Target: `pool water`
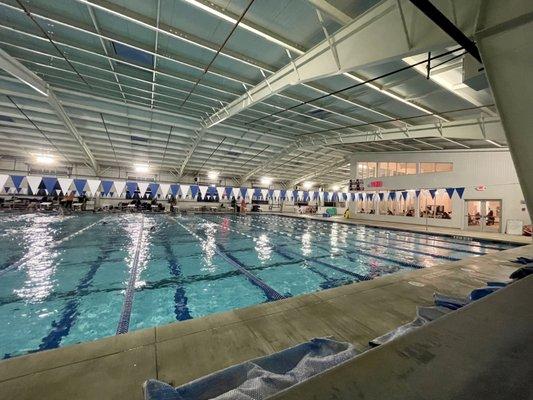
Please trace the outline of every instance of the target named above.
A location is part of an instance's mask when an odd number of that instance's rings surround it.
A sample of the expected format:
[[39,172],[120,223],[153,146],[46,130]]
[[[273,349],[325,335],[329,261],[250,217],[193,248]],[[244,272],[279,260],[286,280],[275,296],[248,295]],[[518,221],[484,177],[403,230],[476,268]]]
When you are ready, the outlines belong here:
[[511,244],[477,241],[466,241],[447,237],[269,215],[208,215],[175,216],[152,214],[89,214],[70,216],[34,214],[5,214],[0,217],[0,357],[7,358],[22,354],[96,339],[130,331],[193,318],[369,279],[386,274],[426,267],[510,248]]

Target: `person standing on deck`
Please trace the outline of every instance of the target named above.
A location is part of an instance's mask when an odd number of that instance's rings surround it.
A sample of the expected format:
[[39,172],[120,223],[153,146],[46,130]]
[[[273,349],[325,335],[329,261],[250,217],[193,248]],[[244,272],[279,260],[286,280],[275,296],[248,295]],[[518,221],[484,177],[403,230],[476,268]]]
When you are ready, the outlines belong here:
[[247,213],[246,212],[246,202],[244,196],[241,201],[240,208],[240,212],[243,214]]

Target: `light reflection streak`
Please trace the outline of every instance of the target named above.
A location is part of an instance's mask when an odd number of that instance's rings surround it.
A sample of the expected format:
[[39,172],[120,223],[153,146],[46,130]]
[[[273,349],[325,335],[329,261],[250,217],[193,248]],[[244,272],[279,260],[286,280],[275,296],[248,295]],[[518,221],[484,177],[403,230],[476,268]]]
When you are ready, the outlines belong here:
[[[125,232],[128,238],[127,244],[125,249],[126,255],[124,259],[125,264],[128,265],[128,273],[134,268],[134,265],[133,265],[137,248],[139,245],[139,255],[137,267],[137,275],[135,278],[135,288],[140,288],[145,286],[145,282],[140,280],[139,279],[143,270],[146,268],[149,252],[151,227],[154,226],[154,222],[150,219],[146,219],[143,227],[138,217],[129,216],[123,219],[126,223],[124,227]],[[124,287],[128,287],[129,273],[128,274],[125,281],[123,281]],[[142,237],[140,241],[139,240],[140,231],[142,226]]]
[[64,218],[56,216],[40,216],[33,214],[29,214],[33,222],[21,230],[23,246],[27,249],[25,257],[27,260],[23,269],[27,277],[22,287],[14,290],[13,293],[28,302],[39,302],[44,300],[51,293],[55,283],[52,278],[56,269],[56,258],[62,253],[53,246],[58,229],[54,229],[50,226]]
[[333,223],[331,227],[330,234],[330,239],[331,253],[335,253],[339,252],[339,248],[338,244],[339,240],[338,229],[338,224],[334,223]]
[[272,253],[272,248],[270,244],[270,240],[267,234],[262,234],[257,238],[255,240],[255,249],[258,255],[259,260],[263,263],[271,259]]
[[311,233],[308,231],[301,236],[302,244],[302,254],[305,256],[311,256],[312,252],[311,241]]

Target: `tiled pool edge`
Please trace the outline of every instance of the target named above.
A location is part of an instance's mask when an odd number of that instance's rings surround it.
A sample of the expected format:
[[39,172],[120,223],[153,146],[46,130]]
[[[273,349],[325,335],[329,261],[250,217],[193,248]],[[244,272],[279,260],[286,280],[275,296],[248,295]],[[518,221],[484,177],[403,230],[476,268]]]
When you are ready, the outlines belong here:
[[[193,335],[201,336],[208,331],[218,332],[255,324],[288,312],[301,309],[302,312],[308,309],[326,306],[326,303],[355,293],[360,294],[388,286],[392,286],[418,279],[429,278],[443,274],[450,269],[454,269],[471,264],[477,265],[477,267],[471,267],[474,277],[464,277],[475,281],[476,269],[484,269],[480,265],[486,264],[489,269],[505,263],[506,273],[512,268],[518,268],[518,264],[513,265],[508,260],[520,254],[533,255],[533,246],[524,246],[518,248],[476,258],[467,258],[457,262],[444,264],[431,268],[384,276],[373,280],[339,287],[270,303],[266,303],[200,318],[137,331],[126,334],[34,354],[21,356],[0,362],[0,391],[11,381],[26,380],[45,372],[88,362],[105,363],[105,359],[129,352],[153,352],[155,361],[159,347],[170,345],[176,340],[182,341]],[[221,361],[212,360],[213,369],[218,369]],[[411,292],[420,292],[422,288],[408,286]],[[154,377],[158,373],[156,368],[153,374],[144,378]],[[468,275],[461,268],[458,275]],[[268,348],[260,350],[264,352],[272,351]],[[32,385],[31,380],[24,385]],[[346,310],[347,315],[351,310]]]

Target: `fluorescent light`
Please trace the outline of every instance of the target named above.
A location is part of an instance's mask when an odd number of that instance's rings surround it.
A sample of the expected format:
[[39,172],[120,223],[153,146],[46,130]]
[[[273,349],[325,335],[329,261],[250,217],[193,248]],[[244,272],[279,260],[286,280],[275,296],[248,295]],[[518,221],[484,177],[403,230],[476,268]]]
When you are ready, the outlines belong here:
[[39,154],[35,156],[35,161],[40,164],[42,164],[49,165],[54,163],[55,161],[54,157],[49,155],[41,154]]
[[261,184],[266,185],[270,185],[272,182],[272,178],[268,177],[262,177],[261,180]]
[[314,184],[315,183],[307,181],[303,183],[303,185],[304,189],[308,190],[312,188]]
[[[238,26],[261,37],[273,43],[275,43],[285,48],[290,50],[299,55],[305,54],[303,51],[295,47],[261,31],[241,21]],[[203,10],[228,22],[232,24],[236,24],[238,20],[221,12],[207,5],[200,1],[194,0],[183,0],[191,5]]]
[[135,172],[144,173],[148,172],[149,170],[149,165],[145,164],[134,164],[134,166]]
[[215,171],[209,171],[208,174],[208,178],[211,180],[217,180],[219,176],[219,172]]
[[337,191],[341,188],[339,186],[335,185],[333,186],[332,187],[333,192],[334,191]]

